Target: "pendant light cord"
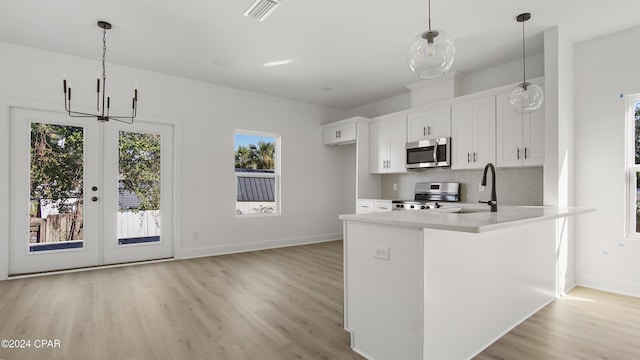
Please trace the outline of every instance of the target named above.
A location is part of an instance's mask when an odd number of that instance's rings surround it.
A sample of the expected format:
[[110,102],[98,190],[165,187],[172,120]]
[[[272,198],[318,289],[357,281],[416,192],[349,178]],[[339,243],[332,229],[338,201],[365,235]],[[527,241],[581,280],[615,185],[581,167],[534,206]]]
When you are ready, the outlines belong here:
[[523,85],[526,89],[526,71],[525,52],[525,34],[524,25],[526,21],[522,21],[522,43],[523,63]]
[[102,74],[103,80],[106,79],[106,70],[105,66],[106,56],[106,29],[103,29],[103,47],[102,66]]
[[428,26],[430,32],[431,30],[431,20],[430,13],[431,11],[430,0],[428,2]]

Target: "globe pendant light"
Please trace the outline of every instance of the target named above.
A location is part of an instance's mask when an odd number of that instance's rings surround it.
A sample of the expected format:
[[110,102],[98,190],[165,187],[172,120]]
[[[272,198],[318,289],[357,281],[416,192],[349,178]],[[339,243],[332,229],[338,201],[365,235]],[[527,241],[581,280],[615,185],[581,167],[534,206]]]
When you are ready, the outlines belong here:
[[451,67],[455,59],[455,44],[452,38],[445,32],[438,30],[432,30],[431,26],[430,9],[430,0],[429,5],[428,31],[422,32],[416,37],[411,46],[408,58],[408,66],[419,78],[428,80],[443,77]]
[[523,39],[522,43],[523,63],[523,82],[518,85],[511,91],[510,98],[510,103],[513,110],[518,114],[522,114],[534,112],[540,108],[544,100],[544,93],[542,89],[539,85],[527,82],[526,79],[525,52],[524,23],[531,18],[531,13],[523,13],[516,17],[516,21],[522,23],[523,27],[522,33]]

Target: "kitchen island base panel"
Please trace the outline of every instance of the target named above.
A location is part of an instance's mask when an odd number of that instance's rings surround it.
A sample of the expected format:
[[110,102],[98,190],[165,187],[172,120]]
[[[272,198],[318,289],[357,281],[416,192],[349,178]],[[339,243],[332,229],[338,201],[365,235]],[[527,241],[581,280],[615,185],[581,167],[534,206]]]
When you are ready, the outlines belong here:
[[[470,359],[521,322],[556,298],[556,219],[481,233],[468,233],[431,229],[420,229],[349,221],[345,221],[345,328],[352,333],[352,349],[369,359],[381,360],[394,359],[453,360]],[[374,249],[388,249],[389,260],[376,259]]]
[[555,240],[556,222],[561,220],[551,220],[479,234],[462,233],[439,230],[425,229],[424,270],[424,359],[470,359],[522,322],[556,298],[556,244]]
[[[345,282],[345,328],[352,333],[352,349],[369,359],[416,359],[421,357],[423,292],[421,285],[423,281],[423,246],[422,233],[420,229],[346,222],[345,229],[347,236],[355,241],[345,240]],[[379,248],[387,251],[388,259],[376,258],[376,252]]]

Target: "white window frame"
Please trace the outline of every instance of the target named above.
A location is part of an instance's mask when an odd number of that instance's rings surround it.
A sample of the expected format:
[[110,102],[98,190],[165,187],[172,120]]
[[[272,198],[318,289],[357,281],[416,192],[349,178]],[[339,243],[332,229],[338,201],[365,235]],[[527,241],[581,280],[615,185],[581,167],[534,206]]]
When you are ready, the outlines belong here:
[[636,173],[640,171],[640,164],[635,164],[635,104],[640,102],[640,94],[626,96],[625,130],[626,129],[625,151],[626,163],[626,195],[625,234],[626,238],[640,240],[640,233],[636,231],[636,212],[637,192],[639,189],[637,188]]
[[[235,164],[234,167],[235,182],[234,205],[233,210],[237,218],[267,217],[272,216],[280,216],[282,212],[281,205],[281,136],[280,134],[249,130],[239,129],[235,129],[234,133],[234,137],[239,134],[257,136],[270,137],[275,139],[275,171],[273,174],[259,173],[240,173],[235,171]],[[274,199],[276,211],[271,213],[257,213],[237,214],[238,177],[275,178],[275,190]],[[234,155],[236,150],[234,147]]]

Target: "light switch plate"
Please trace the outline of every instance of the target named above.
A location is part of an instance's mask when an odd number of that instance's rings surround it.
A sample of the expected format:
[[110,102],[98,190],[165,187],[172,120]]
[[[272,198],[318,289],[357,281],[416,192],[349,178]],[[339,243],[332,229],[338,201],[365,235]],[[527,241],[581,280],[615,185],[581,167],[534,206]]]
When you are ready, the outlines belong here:
[[385,246],[381,246],[375,245],[373,247],[373,257],[377,259],[388,260],[390,260],[390,248]]

